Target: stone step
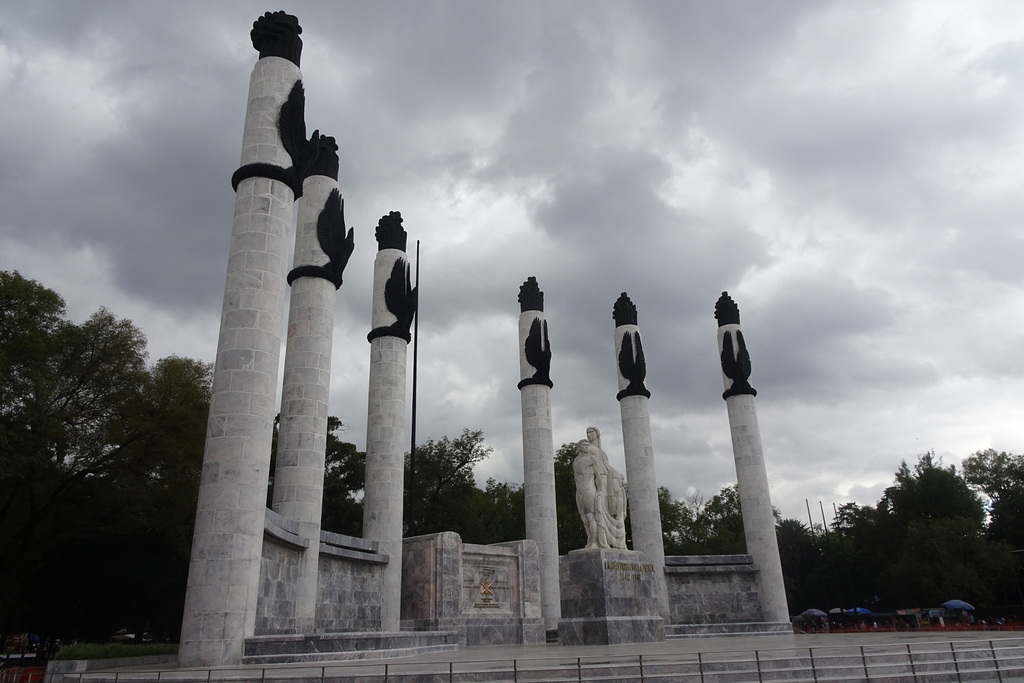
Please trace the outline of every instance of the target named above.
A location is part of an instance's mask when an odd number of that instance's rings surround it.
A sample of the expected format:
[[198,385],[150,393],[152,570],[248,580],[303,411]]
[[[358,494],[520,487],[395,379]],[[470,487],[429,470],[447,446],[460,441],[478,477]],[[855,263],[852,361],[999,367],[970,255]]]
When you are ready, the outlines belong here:
[[789,636],[793,635],[793,628],[791,622],[739,622],[735,623],[687,624],[670,624],[665,626],[665,639],[700,638],[759,635],[772,635]]
[[404,631],[400,632],[369,632],[265,635],[249,637],[245,641],[243,664],[261,664],[389,658],[411,656],[431,652],[457,650],[460,646],[460,634],[456,631]]

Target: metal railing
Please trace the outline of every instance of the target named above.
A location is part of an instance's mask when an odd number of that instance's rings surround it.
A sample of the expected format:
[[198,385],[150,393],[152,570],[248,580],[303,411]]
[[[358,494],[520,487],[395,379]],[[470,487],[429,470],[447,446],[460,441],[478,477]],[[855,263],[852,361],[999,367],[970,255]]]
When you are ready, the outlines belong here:
[[207,669],[91,672],[48,675],[47,683],[136,683],[158,681],[181,683],[226,683],[287,681],[291,683],[460,683],[491,681],[538,683],[636,681],[666,683],[717,683],[853,681],[921,682],[942,681],[999,681],[1024,680],[1024,637],[1003,639],[844,646],[837,645],[763,650],[575,657],[560,655],[525,658],[408,662],[368,661],[211,668]]

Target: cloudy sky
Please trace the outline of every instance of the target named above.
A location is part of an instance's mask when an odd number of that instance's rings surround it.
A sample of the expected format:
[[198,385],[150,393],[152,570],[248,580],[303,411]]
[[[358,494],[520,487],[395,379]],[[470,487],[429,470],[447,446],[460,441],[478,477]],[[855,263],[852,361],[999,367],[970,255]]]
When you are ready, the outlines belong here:
[[376,219],[398,209],[422,256],[418,435],[423,440],[480,428],[495,452],[477,476],[522,482],[517,330],[519,285],[534,275],[545,293],[553,352],[555,446],[582,438],[588,424],[600,427],[614,464],[623,470],[611,312],[620,291],[636,303],[647,356],[657,480],[680,498],[698,491],[708,497],[735,480],[716,344],[715,300],[727,289],[741,309],[774,503],[784,515],[807,521],[806,506],[876,502],[900,463],[932,449],[949,464],[984,447],[1024,453],[1024,4],[1017,2],[868,2],[298,2],[270,7],[244,2],[0,2],[0,270],[16,270],[63,294],[76,320],[105,305],[147,333],[152,359],[175,354],[213,361],[234,198],[228,179],[238,166],[249,75],[257,57],[247,33],[262,11],[286,9],[301,20],[307,125],[339,139],[340,182],[357,245],[337,300],[331,412],[349,425],[345,439],[365,446],[370,290]]

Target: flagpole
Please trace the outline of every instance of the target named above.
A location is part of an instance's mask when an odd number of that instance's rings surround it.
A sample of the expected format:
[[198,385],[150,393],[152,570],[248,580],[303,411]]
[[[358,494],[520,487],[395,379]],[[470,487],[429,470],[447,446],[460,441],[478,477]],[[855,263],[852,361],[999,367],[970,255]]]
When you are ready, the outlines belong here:
[[[415,511],[416,471],[416,440],[417,406],[418,335],[419,302],[417,305],[414,320],[412,383],[411,424],[410,467],[407,513],[407,535],[411,536],[416,534]],[[419,301],[420,247],[420,240],[416,242],[416,279],[415,284],[417,295],[417,301]]]

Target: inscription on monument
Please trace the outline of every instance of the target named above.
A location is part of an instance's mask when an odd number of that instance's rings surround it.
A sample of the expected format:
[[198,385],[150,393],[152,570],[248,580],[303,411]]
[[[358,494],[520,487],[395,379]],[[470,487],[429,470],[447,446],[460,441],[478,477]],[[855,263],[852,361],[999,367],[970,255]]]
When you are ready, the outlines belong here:
[[643,573],[654,573],[654,567],[652,563],[623,562],[619,561],[605,560],[604,567],[607,570],[617,572],[617,579],[624,581],[641,581]]
[[475,593],[475,598],[471,604],[474,609],[507,609],[507,600],[502,600],[503,596],[507,597],[509,586],[508,580],[496,575],[500,567],[489,565],[480,565],[477,570],[478,578],[467,577],[464,588]]

